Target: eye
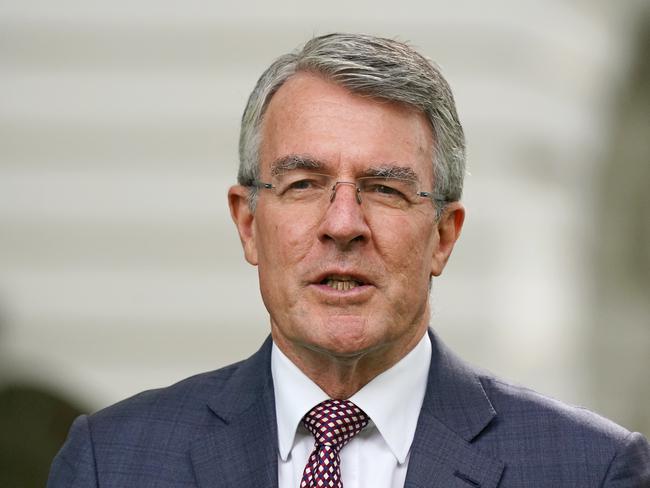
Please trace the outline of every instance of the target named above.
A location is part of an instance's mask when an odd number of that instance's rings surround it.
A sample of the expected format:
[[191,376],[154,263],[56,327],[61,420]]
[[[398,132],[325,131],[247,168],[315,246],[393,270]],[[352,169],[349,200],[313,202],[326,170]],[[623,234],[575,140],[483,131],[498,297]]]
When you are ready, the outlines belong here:
[[307,190],[313,188],[317,186],[313,180],[309,179],[300,179],[292,182],[288,185],[287,190]]
[[327,176],[313,173],[309,174],[302,173],[298,174],[286,174],[278,178],[278,187],[281,195],[290,196],[294,198],[319,195],[327,185]]
[[387,195],[393,195],[398,196],[402,193],[398,190],[388,185],[380,184],[378,184],[371,190],[375,192]]
[[395,199],[400,198],[405,198],[405,194],[404,190],[398,181],[392,181],[384,179],[378,180],[368,180],[364,186],[363,191],[374,195],[378,197]]

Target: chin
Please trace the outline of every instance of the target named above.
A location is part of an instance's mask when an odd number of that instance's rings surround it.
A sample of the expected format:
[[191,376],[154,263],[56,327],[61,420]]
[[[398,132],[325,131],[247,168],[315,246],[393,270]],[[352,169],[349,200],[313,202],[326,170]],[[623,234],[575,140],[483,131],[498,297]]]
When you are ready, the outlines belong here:
[[314,349],[318,350],[334,357],[347,358],[355,358],[377,349],[380,346],[369,328],[366,320],[359,318],[355,320],[350,320],[346,316],[346,320],[338,320],[329,322],[321,331],[321,336],[313,341]]

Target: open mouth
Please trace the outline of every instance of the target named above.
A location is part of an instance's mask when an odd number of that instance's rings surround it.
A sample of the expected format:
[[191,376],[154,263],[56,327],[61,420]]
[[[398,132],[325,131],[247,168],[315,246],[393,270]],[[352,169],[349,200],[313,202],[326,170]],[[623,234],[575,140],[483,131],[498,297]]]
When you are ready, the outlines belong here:
[[364,285],[364,283],[349,276],[339,275],[329,275],[323,279],[320,283],[338,291],[347,291],[360,286]]

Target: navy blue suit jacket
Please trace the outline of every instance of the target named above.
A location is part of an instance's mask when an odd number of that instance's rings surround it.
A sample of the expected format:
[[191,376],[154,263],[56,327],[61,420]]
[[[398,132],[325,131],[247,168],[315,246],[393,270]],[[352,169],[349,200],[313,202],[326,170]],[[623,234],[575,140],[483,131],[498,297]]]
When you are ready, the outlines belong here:
[[[458,358],[430,332],[433,349],[427,389],[411,451],[405,486],[414,488],[533,487],[650,487],[650,446],[644,438],[586,410],[569,406],[520,387],[513,386],[472,368]],[[72,426],[68,439],[53,463],[48,484],[49,488],[246,487],[277,487],[277,436],[272,378],[270,370],[271,339],[251,358],[216,371],[192,377],[168,388],[145,392],[89,416],[79,417]]]

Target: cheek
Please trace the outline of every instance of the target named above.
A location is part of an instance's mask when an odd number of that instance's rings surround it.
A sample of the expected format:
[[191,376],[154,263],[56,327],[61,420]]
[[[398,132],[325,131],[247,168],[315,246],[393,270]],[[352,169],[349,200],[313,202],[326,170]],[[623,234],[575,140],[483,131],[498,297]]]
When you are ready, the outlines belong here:
[[258,235],[263,236],[261,243],[260,253],[267,263],[280,266],[301,261],[308,253],[312,246],[315,234],[313,232],[313,225],[307,225],[299,220],[290,216],[284,216],[281,218],[270,216],[266,216],[265,221],[274,223],[259,230]]
[[394,221],[389,225],[381,226],[384,230],[380,235],[375,235],[375,240],[387,268],[397,275],[408,281],[421,278],[428,282],[430,271],[432,254],[436,243],[436,237],[431,223],[423,219],[405,219]]

